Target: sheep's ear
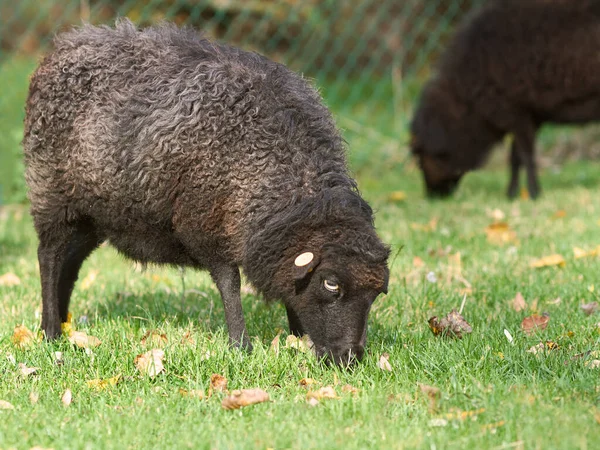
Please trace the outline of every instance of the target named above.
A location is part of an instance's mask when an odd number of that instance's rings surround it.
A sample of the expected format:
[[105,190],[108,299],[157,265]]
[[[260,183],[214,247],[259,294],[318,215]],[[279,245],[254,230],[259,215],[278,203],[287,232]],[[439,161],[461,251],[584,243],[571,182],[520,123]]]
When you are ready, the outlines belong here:
[[303,252],[296,257],[294,261],[293,274],[294,280],[297,282],[304,280],[308,274],[312,272],[319,263],[319,257],[312,252]]

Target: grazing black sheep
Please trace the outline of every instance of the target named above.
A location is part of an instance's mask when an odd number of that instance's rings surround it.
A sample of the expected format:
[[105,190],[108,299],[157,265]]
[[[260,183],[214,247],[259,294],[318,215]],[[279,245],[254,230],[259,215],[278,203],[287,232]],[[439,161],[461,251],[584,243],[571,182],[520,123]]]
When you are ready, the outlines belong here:
[[206,40],[193,31],[164,25],[140,31],[123,19],[114,28],[87,26],[58,36],[54,51],[45,58],[32,77],[26,111],[24,147],[31,210],[38,235],[43,304],[42,326],[48,338],[59,336],[61,322],[66,320],[70,296],[82,262],[104,239],[133,260],[208,269],[221,293],[231,344],[251,348],[241,308],[239,266],[266,299],[282,299],[286,307],[292,334],[310,334],[318,354],[339,363],[361,358],[365,344],[367,317],[373,300],[388,288],[387,248],[376,235],[371,208],[359,195],[355,181],[348,174],[343,140],[317,92],[301,77],[262,56]]
[[498,0],[491,2],[478,11],[460,28],[443,55],[436,74],[425,87],[412,122],[412,151],[417,157],[424,176],[428,194],[444,196],[453,192],[463,174],[483,165],[493,145],[509,132],[514,136],[510,157],[511,177],[507,195],[513,199],[519,190],[519,170],[522,164],[526,168],[528,189],[532,198],[536,198],[539,192],[534,151],[535,134],[544,122],[578,124],[600,119],[600,0]]

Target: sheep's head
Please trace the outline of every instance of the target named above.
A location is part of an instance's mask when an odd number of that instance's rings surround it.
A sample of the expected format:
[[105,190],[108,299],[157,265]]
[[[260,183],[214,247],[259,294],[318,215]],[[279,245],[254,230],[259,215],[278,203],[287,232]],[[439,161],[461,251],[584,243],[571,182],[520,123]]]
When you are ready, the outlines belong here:
[[464,174],[483,165],[492,145],[502,134],[494,129],[471,107],[462,103],[453,96],[448,86],[440,86],[434,83],[425,89],[411,124],[412,137],[410,147],[422,171],[428,196],[433,197],[446,197],[454,192]]
[[372,305],[380,293],[387,293],[389,273],[387,266],[388,249],[376,239],[372,238],[376,243],[376,248],[369,254],[353,252],[338,245],[326,245],[317,249],[311,248],[301,253],[294,259],[290,283],[294,284],[294,295],[285,300],[291,331],[296,334],[308,334],[313,342],[317,356],[340,365],[348,365],[362,358],[366,341],[368,316]]

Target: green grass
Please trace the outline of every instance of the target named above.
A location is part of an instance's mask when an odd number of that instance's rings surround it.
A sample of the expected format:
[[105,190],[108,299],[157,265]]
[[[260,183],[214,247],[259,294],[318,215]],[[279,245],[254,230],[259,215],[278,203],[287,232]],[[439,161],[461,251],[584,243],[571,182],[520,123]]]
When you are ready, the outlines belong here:
[[[600,200],[596,194],[600,178],[596,169],[587,163],[573,163],[558,171],[544,171],[541,176],[544,194],[541,200],[509,202],[503,197],[508,175],[502,170],[486,170],[469,175],[453,200],[430,202],[422,197],[419,177],[411,163],[380,174],[379,178],[360,176],[362,191],[378,211],[377,224],[382,238],[393,246],[390,293],[375,303],[370,319],[368,351],[364,360],[351,371],[321,366],[313,356],[282,347],[278,356],[268,349],[279,328],[286,328],[285,311],[280,305],[267,305],[251,294],[244,294],[244,310],[256,350],[249,355],[228,349],[220,298],[206,273],[184,272],[185,292],[177,269],[153,267],[141,273],[109,247],[100,248],[86,262],[73,295],[71,308],[77,328],[101,339],[103,343],[88,354],[65,341],[19,350],[10,342],[14,326],[21,324],[38,331],[41,305],[35,234],[27,211],[19,205],[0,209],[0,275],[11,271],[21,279],[21,285],[0,288],[0,399],[14,404],[14,410],[0,410],[0,448],[274,448],[593,448],[600,438],[598,411],[600,400],[600,370],[585,365],[593,357],[571,360],[574,355],[599,348],[599,315],[584,316],[579,304],[598,300],[600,263],[596,258],[573,259],[572,247],[592,248],[600,244]],[[181,396],[179,389],[206,389],[213,372],[228,378],[230,389],[260,387],[270,394],[271,402],[235,411],[221,409],[221,394],[202,401]],[[426,321],[432,315],[444,315],[461,304],[464,280],[473,285],[463,311],[474,332],[461,340],[448,340],[433,336]],[[133,358],[152,347],[140,343],[145,331],[159,329],[167,335],[165,372],[152,380],[136,371]],[[521,320],[534,311],[514,312],[507,303],[520,291],[531,306],[537,298],[537,313],[550,313],[549,328],[531,337],[520,331]],[[496,246],[487,242],[484,230],[494,209],[501,210],[520,241],[516,245]],[[334,385],[340,398],[309,407],[298,381],[306,376],[317,380],[319,386]],[[565,268],[531,269],[530,260],[556,252],[566,258]],[[122,375],[119,385],[99,392],[89,388],[85,381]],[[526,352],[531,346],[550,339],[561,347],[540,356]],[[441,396],[434,406],[420,390],[418,383],[439,387]],[[37,374],[24,378],[18,374],[17,362],[40,368]],[[383,371],[375,365],[383,352],[389,353],[393,372]],[[403,190],[408,200],[396,204],[387,200],[390,191]],[[456,277],[450,257],[461,252],[461,277]],[[73,391],[73,404],[63,407],[60,398],[67,387]],[[476,410],[480,413],[462,420],[445,415]],[[86,290],[81,280],[94,270],[97,278]],[[425,224],[435,217],[438,221],[435,229],[428,231],[412,224]],[[342,392],[341,386],[348,383],[360,390],[357,396]],[[190,331],[196,344],[181,345],[181,336]],[[54,351],[63,351],[64,365],[54,364]],[[39,393],[39,402],[30,404],[30,392]],[[437,283],[426,281],[428,272],[435,272]],[[514,345],[503,335],[506,328],[514,338]],[[557,210],[565,210],[565,218],[553,218]],[[415,267],[413,258],[421,258],[425,266]],[[433,426],[439,418],[448,420],[445,426]]]

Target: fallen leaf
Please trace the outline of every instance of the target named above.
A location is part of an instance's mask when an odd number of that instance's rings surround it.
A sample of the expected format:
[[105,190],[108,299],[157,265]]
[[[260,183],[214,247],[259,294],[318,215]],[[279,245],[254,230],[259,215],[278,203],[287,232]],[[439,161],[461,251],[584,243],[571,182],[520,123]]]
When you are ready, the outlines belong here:
[[389,354],[387,353],[383,353],[380,357],[379,361],[377,363],[377,367],[382,370],[391,372],[394,370],[393,369],[389,361]]
[[335,399],[339,398],[336,393],[332,386],[326,386],[314,391],[309,391],[306,395],[306,399],[309,400],[313,398],[317,400],[328,399]]
[[307,400],[307,402],[308,404],[313,407],[317,406],[320,402],[315,398],[311,398]]
[[494,245],[502,245],[517,242],[517,238],[516,234],[514,230],[510,229],[508,223],[504,222],[496,222],[486,227],[485,230],[488,242]]
[[227,392],[227,384],[228,382],[226,378],[221,375],[217,374],[212,374],[210,379],[210,383],[208,392],[208,396],[211,397],[214,392]]
[[15,347],[22,349],[26,348],[34,344],[37,339],[34,335],[28,328],[23,325],[18,325],[20,326],[15,327],[11,340]]
[[164,358],[164,351],[161,349],[153,349],[143,354],[137,355],[134,361],[136,368],[143,374],[145,374],[152,378],[164,371],[164,367],[162,362]]
[[347,385],[342,386],[341,391],[347,393],[351,393],[352,395],[356,395],[359,393],[359,389],[349,384],[345,384]]
[[13,273],[9,272],[0,276],[0,286],[11,287],[16,286],[21,284],[21,281],[19,277]]
[[591,369],[600,368],[600,360],[596,359],[588,361],[587,361],[583,364],[587,367]]
[[486,213],[487,213],[488,217],[492,218],[493,219],[497,222],[502,222],[505,218],[505,214],[502,210],[495,208],[497,209],[491,210],[488,209]]
[[584,304],[579,307],[583,310],[583,312],[588,316],[593,314],[597,311],[598,307],[598,303],[596,302],[592,302],[590,303]]
[[231,410],[255,404],[269,401],[269,394],[262,389],[256,388],[254,389],[249,389],[235,390],[231,392],[231,395],[223,399],[222,406],[224,409]]
[[196,342],[192,335],[190,331],[188,331],[182,336],[181,343],[182,345],[195,346],[196,344]]
[[389,194],[388,199],[389,201],[396,202],[402,202],[406,200],[407,196],[405,192],[403,191],[394,191]]
[[440,418],[435,418],[430,420],[429,425],[433,427],[443,427],[447,426],[448,422],[446,419]]
[[88,388],[94,389],[99,391],[104,390],[110,387],[116,386],[121,380],[121,376],[120,374],[113,377],[106,379],[95,379],[86,381]]
[[314,344],[308,335],[304,335],[301,339],[294,335],[287,335],[285,347],[295,349],[299,351],[304,353],[308,352],[312,350],[314,346]]
[[61,402],[62,402],[64,406],[69,406],[72,402],[72,394],[71,390],[67,388],[63,394],[61,398]]
[[271,342],[270,346],[270,350],[272,350],[275,354],[277,356],[279,355],[280,347],[280,340],[281,332],[278,332]]
[[521,324],[521,329],[526,333],[524,334],[530,335],[537,331],[540,331],[546,328],[550,319],[549,315],[545,312],[543,315],[539,315],[535,314],[524,318]]
[[102,343],[97,337],[87,335],[86,332],[74,331],[68,337],[68,341],[80,348],[88,349],[89,348],[93,348],[98,346]]
[[463,421],[468,418],[476,416],[485,412],[487,410],[484,408],[480,408],[475,410],[464,411],[458,410],[445,414],[444,417],[449,420],[458,420]]
[[200,390],[186,390],[181,388],[180,387],[179,392],[182,396],[187,397],[199,399],[201,400],[204,399],[205,395],[204,396],[204,391]]
[[299,385],[303,387],[306,387],[315,384],[316,382],[314,379],[310,378],[301,378],[303,379],[299,380]]
[[508,343],[514,344],[514,340],[509,330],[505,329],[504,330],[504,334],[507,339],[510,342]]
[[421,393],[425,394],[428,400],[428,408],[430,412],[436,411],[437,407],[437,402],[441,396],[441,393],[439,388],[421,383],[417,383]]
[[467,334],[472,332],[472,328],[464,318],[464,317],[455,310],[452,310],[448,315],[440,320],[435,316],[431,317],[428,322],[430,328],[434,334],[434,335],[439,336],[462,338],[463,333]]
[[72,315],[69,311],[69,313],[67,313],[67,318],[66,322],[61,323],[61,332],[67,335],[71,335],[75,330],[75,327],[72,320]]
[[561,305],[559,304],[563,301],[562,300],[560,297],[556,298],[557,299],[547,301],[546,304],[553,305]]
[[141,344],[144,345],[148,344],[154,347],[162,347],[168,343],[167,334],[161,333],[157,330],[148,330],[144,335],[141,340]]
[[436,230],[437,229],[438,219],[436,218],[432,218],[427,224],[415,223],[411,223],[410,225],[411,229],[418,231],[431,232]]
[[530,199],[529,193],[527,189],[524,186],[520,191],[520,199],[525,201]]
[[98,270],[93,269],[89,271],[89,272],[86,276],[82,281],[80,286],[82,290],[86,290],[90,288],[93,284],[94,283],[99,272]]
[[594,249],[590,250],[585,250],[578,247],[573,247],[574,258],[577,259],[588,257],[598,256],[600,252],[600,246],[599,246]]
[[560,348],[559,345],[552,341],[546,341],[545,343],[541,342],[533,346],[526,351],[528,353],[537,354],[541,352],[553,350]]
[[422,258],[415,256],[413,259],[413,266],[417,268],[419,267],[423,267],[425,264]]
[[23,377],[26,377],[33,374],[39,370],[39,368],[35,367],[28,367],[23,363],[19,363],[18,365],[20,373]]
[[541,268],[553,266],[565,267],[566,263],[562,255],[558,254],[553,254],[548,256],[535,260],[530,263],[530,267],[535,268]]
[[524,299],[521,293],[519,292],[518,292],[515,297],[514,299],[509,302],[511,307],[517,312],[519,312],[527,308],[527,304]]
[[566,217],[566,215],[567,215],[565,210],[558,210],[553,214],[553,218],[557,219]]
[[10,410],[14,409],[14,406],[10,403],[4,400],[0,400],[0,410]]
[[59,351],[55,351],[54,354],[55,358],[54,363],[59,366],[64,364],[63,355],[63,353]]
[[39,395],[37,392],[33,391],[31,391],[29,395],[29,400],[32,405],[37,404],[37,403],[39,399]]

